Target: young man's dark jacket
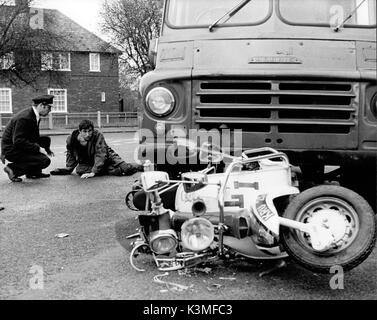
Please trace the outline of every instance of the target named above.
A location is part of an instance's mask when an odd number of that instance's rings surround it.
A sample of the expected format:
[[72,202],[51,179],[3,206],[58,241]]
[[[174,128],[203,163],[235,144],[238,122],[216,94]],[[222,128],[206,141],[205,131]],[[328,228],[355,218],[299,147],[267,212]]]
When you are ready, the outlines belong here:
[[27,154],[35,153],[39,153],[40,147],[40,138],[38,125],[37,121],[36,116],[32,108],[28,108],[21,111],[14,116],[7,125],[5,129],[2,137],[1,150],[2,156],[7,157],[22,157],[22,154],[29,153]]
[[92,172],[96,174],[102,173],[106,169],[105,166],[111,165],[115,167],[124,162],[119,155],[114,152],[107,144],[102,133],[95,129],[91,138],[88,142],[87,147],[87,151],[88,153],[85,158],[90,160],[90,163],[87,163],[79,153],[80,148],[80,144],[77,138],[79,134],[79,130],[77,129],[72,132],[72,133],[67,139],[66,167],[73,169],[79,164],[84,164],[88,165],[93,166]]

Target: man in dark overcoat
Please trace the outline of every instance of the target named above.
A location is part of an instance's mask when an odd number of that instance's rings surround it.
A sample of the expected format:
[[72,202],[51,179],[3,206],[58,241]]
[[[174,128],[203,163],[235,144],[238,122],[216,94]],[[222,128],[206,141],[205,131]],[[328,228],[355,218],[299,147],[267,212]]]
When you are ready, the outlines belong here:
[[75,168],[76,169],[76,173],[84,179],[102,175],[113,175],[118,176],[131,175],[139,171],[143,171],[143,167],[144,166],[125,162],[107,143],[102,133],[95,129],[92,121],[85,119],[80,122],[79,128],[73,131],[67,138],[66,151],[66,168],[58,168],[52,171],[51,174],[58,175],[71,174]]
[[54,96],[50,95],[43,95],[32,99],[33,103],[32,107],[23,110],[18,113],[10,120],[5,129],[2,137],[1,146],[1,159],[4,164],[7,159],[10,163],[4,167],[4,171],[12,182],[22,182],[21,176],[26,174],[26,178],[34,179],[45,178],[51,175],[42,173],[42,169],[48,167],[51,161],[49,157],[54,155],[50,149],[51,139],[48,137],[41,137],[39,133],[39,123],[41,117],[46,117],[51,110]]

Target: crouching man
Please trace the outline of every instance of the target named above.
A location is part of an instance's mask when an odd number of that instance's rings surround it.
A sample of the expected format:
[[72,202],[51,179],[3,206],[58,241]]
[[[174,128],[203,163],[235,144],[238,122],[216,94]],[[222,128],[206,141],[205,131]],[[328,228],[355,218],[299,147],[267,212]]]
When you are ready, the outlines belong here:
[[76,173],[82,177],[80,178],[89,178],[100,175],[112,175],[116,176],[131,175],[138,171],[143,171],[143,165],[126,163],[112,148],[108,146],[102,133],[94,129],[93,123],[89,120],[84,120],[79,123],[79,128],[73,131],[71,135],[67,137],[66,152],[66,168],[62,169],[60,168],[51,171],[51,174],[56,175],[71,174],[76,167]]
[[43,95],[34,98],[32,107],[24,109],[15,115],[8,123],[3,134],[1,144],[1,160],[5,165],[5,159],[10,162],[4,169],[4,171],[12,182],[22,182],[21,176],[25,174],[26,178],[33,179],[47,178],[51,175],[42,172],[42,169],[49,167],[51,160],[48,158],[54,155],[50,148],[51,140],[49,136],[41,137],[39,131],[39,123],[42,117],[46,117],[50,112],[53,105],[54,95]]

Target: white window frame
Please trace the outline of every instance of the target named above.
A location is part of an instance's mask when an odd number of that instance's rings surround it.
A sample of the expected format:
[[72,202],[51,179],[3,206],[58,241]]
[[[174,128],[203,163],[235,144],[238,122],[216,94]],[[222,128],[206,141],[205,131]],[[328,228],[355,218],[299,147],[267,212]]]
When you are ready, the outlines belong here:
[[53,53],[51,52],[42,52],[41,55],[41,69],[45,71],[49,70],[53,70]]
[[14,56],[13,52],[10,52],[0,57],[0,69],[5,70],[10,69],[10,68],[14,63]]
[[[89,53],[89,71],[92,72],[101,72],[101,62],[100,53]],[[98,65],[97,65],[94,63],[98,61]],[[97,61],[93,60],[95,59],[99,59]],[[98,68],[95,68],[96,67]]]
[[8,111],[4,111],[0,109],[0,113],[4,114],[9,113],[13,113],[12,102],[12,90],[9,88],[0,88],[0,91],[7,91],[9,95],[9,109]]
[[[62,52],[61,54],[60,52],[58,56],[59,66],[58,70],[61,71],[71,71],[71,63],[70,52]],[[67,58],[68,62],[68,68],[64,68],[63,69],[62,64],[63,58],[62,60],[63,55],[65,55],[68,54]]]
[[[45,71],[49,70],[60,71],[71,71],[71,56],[70,52],[42,52],[41,59],[41,69]],[[68,64],[67,68],[63,68],[62,63],[63,65],[63,55],[67,55]]]
[[[49,88],[48,87],[47,94],[55,96],[54,91],[63,91],[64,93],[64,110],[56,110],[54,106],[51,108],[51,113],[67,113],[67,89],[57,88]],[[55,106],[55,98],[54,100],[54,104]]]

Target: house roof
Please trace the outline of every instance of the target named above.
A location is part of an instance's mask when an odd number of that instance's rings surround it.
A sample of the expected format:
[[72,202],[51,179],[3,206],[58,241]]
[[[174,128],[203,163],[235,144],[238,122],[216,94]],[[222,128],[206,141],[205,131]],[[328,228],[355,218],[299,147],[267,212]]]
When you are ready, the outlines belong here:
[[[64,49],[72,51],[97,52],[120,53],[122,52],[93,33],[89,31],[65,15],[59,11],[54,9],[43,9],[45,28],[50,32],[57,34],[65,39],[69,39],[65,45],[69,47]],[[39,7],[38,10],[42,10]]]
[[[29,36],[36,40],[39,34],[43,32],[55,35],[52,38],[58,43],[53,46],[57,49],[67,51],[96,52],[104,52],[121,54],[121,51],[91,32],[74,21],[59,11],[54,9],[36,8],[32,7],[31,10],[38,10],[38,14],[43,14],[43,31],[37,29],[32,31]],[[10,17],[15,7],[14,6],[0,5],[0,19],[4,19],[4,17]]]

